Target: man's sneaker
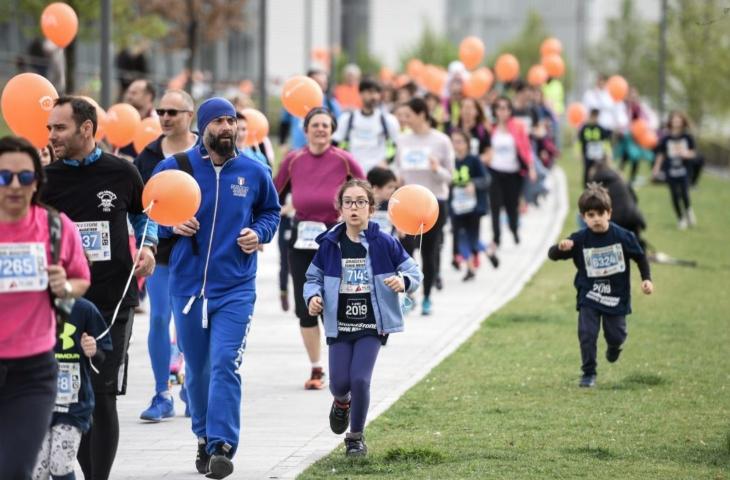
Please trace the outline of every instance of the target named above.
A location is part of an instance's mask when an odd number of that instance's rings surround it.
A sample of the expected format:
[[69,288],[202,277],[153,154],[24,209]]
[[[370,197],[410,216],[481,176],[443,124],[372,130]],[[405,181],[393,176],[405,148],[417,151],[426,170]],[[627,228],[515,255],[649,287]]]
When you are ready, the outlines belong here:
[[613,363],[617,361],[619,358],[620,354],[622,350],[620,346],[613,346],[609,345],[607,348],[606,353],[606,358],[609,363]]
[[427,316],[431,314],[432,312],[432,304],[430,298],[424,298],[422,302],[422,315]]
[[681,230],[686,230],[688,226],[688,222],[686,217],[684,215],[678,222],[678,229]]
[[166,396],[161,393],[157,393],[153,398],[149,407],[140,414],[140,419],[152,422],[160,422],[162,419],[167,418],[174,417],[175,415],[173,399],[171,395]]
[[475,274],[473,270],[468,270],[466,274],[461,281],[466,282],[473,280],[475,278]]
[[325,375],[323,370],[321,367],[312,368],[310,379],[305,382],[304,387],[307,390],[318,390],[323,389],[325,385],[324,380]]
[[434,281],[434,287],[439,291],[443,289],[443,284],[442,279],[440,275],[437,275]]
[[210,460],[210,456],[207,452],[206,448],[207,444],[207,439],[204,437],[199,437],[198,442],[197,453],[195,463],[196,470],[201,474],[206,474],[208,471],[208,465]]
[[181,401],[185,404],[185,417],[191,417],[190,409],[189,408],[187,390],[183,382],[180,392],[180,397]]
[[284,312],[288,311],[290,307],[288,296],[288,291],[286,290],[281,290],[280,293],[280,299],[281,307]]
[[345,445],[346,449],[345,453],[347,457],[361,457],[367,455],[367,446],[364,437],[362,433],[347,433],[345,440]]
[[686,218],[689,226],[694,227],[697,223],[695,215],[692,208],[688,208],[686,212]]
[[231,459],[231,446],[227,443],[216,448],[215,452],[211,456],[208,465],[208,471],[206,474],[206,478],[217,479],[222,479],[232,474],[234,469]]
[[580,380],[579,387],[584,388],[591,388],[595,386],[596,384],[596,375],[594,374],[592,375],[583,375]]
[[349,424],[350,408],[350,403],[341,403],[336,400],[333,400],[329,416],[331,430],[336,434],[343,434],[347,429]]

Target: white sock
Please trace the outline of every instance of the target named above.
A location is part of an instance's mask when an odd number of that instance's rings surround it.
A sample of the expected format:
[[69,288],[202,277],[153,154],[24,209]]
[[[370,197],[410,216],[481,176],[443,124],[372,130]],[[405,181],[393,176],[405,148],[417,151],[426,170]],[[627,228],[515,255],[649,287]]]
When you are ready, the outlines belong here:
[[172,395],[170,391],[168,389],[167,391],[161,392],[161,394],[164,398],[169,400],[170,399],[172,398]]
[[318,362],[312,362],[312,368],[322,368],[322,362],[320,361],[316,361]]

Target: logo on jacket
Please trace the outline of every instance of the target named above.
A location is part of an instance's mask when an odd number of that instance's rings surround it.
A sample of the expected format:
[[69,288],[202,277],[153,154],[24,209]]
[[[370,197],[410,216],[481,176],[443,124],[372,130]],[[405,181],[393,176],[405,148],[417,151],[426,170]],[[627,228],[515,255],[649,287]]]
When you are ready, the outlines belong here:
[[231,189],[234,196],[242,197],[246,197],[248,192],[249,188],[246,184],[246,179],[243,177],[237,177],[236,183],[231,185]]
[[67,350],[74,346],[73,336],[77,329],[72,323],[65,322],[63,328],[63,332],[59,334],[59,338],[62,342],[62,349]]
[[104,212],[111,212],[111,210],[114,206],[112,202],[118,198],[112,191],[105,190],[98,193],[97,196],[101,202],[98,206],[103,209]]

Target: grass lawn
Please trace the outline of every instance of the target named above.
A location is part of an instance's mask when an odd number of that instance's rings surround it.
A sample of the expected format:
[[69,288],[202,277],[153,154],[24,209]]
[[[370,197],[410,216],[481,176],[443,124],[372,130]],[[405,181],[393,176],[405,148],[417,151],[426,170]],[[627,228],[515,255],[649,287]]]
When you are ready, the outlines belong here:
[[[730,254],[727,247],[730,231],[730,183],[706,176],[692,196],[700,227],[684,232],[677,231],[666,186],[645,186],[638,191],[641,206],[649,222],[648,241],[675,257],[698,260],[698,268],[652,265],[655,293],[649,297],[640,294],[638,269],[633,265],[633,313],[629,318],[629,338],[619,363],[609,365],[604,360],[605,343],[599,343],[598,387],[592,390],[579,389],[580,362],[572,262],[547,262],[518,297],[485,321],[478,332],[365,430],[370,453],[366,459],[345,459],[343,446],[305,471],[299,478],[441,479],[492,478],[521,479],[585,478],[630,479],[730,479]],[[573,159],[562,162],[570,178],[572,211],[563,230],[566,235],[575,229],[575,201],[578,195],[578,167]]]

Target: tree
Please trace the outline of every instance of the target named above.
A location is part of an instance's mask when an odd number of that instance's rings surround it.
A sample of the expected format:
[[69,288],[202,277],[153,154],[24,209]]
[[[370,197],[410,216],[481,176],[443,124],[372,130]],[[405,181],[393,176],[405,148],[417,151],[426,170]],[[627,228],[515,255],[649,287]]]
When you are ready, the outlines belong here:
[[414,45],[402,51],[400,55],[402,71],[404,71],[408,61],[413,58],[421,60],[422,62],[447,67],[450,62],[458,59],[458,47],[445,36],[436,33],[429,23],[426,24],[420,38]]

